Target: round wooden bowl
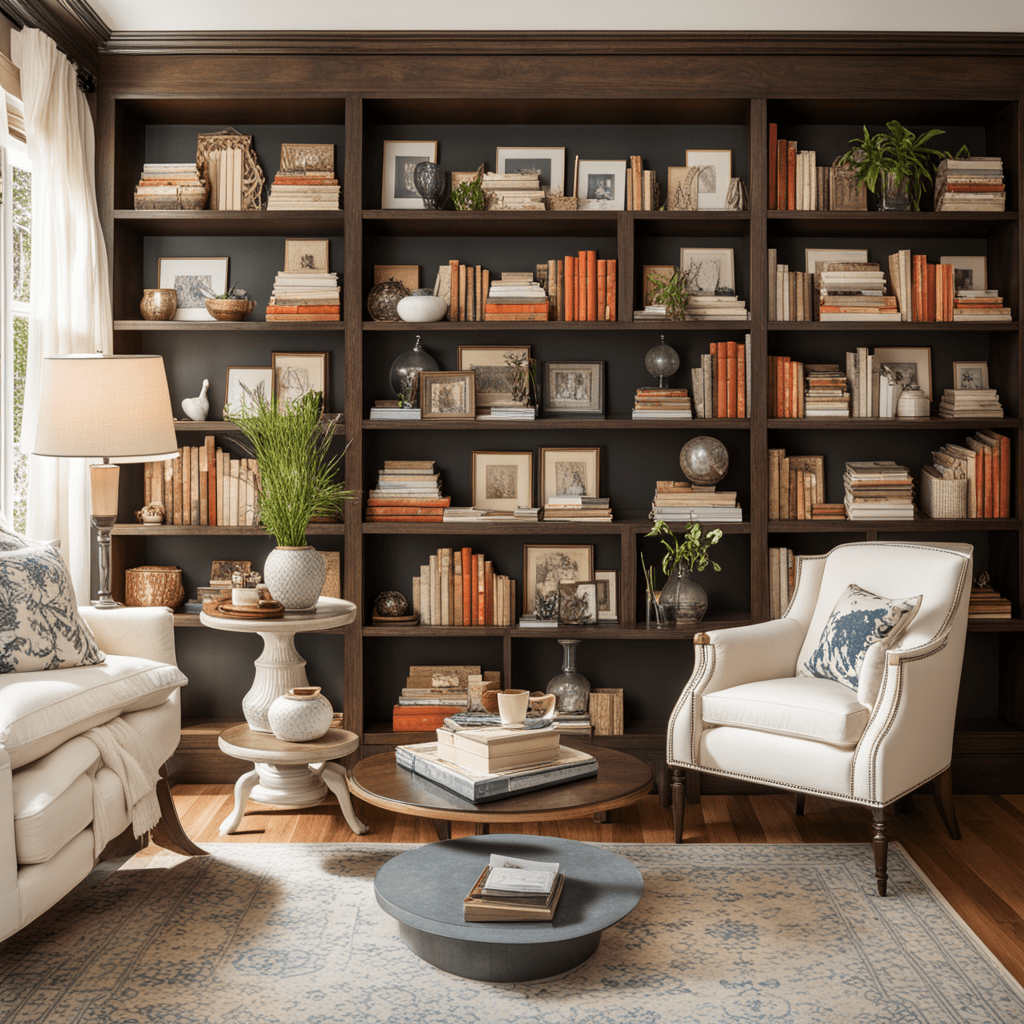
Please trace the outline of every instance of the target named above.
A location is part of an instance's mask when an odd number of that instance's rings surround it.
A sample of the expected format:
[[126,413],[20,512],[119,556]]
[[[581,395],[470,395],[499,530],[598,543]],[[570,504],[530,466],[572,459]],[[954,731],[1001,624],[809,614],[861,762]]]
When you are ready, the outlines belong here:
[[206,310],[218,321],[242,321],[255,309],[255,304],[252,300],[236,299],[205,299]]

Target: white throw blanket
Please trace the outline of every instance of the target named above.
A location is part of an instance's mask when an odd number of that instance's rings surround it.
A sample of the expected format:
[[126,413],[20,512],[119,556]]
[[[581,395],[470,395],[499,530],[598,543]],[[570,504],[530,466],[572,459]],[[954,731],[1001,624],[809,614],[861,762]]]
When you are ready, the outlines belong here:
[[[111,769],[118,776],[126,797],[126,804],[131,816],[134,836],[139,837],[152,829],[159,821],[161,814],[155,788],[159,775],[159,768],[138,732],[122,719],[118,718],[89,730],[84,735],[95,743],[99,750],[103,765]],[[93,825],[97,856],[111,838],[108,814],[101,800],[95,798]]]

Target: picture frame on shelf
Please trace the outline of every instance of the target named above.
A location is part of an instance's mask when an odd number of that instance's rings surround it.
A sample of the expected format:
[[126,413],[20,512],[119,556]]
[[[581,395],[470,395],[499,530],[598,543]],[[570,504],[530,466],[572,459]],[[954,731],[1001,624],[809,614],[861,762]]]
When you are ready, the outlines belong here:
[[[523,566],[524,570],[523,601],[524,614],[546,619],[557,619],[558,584],[564,581],[593,579],[593,566],[594,550],[592,545],[526,544],[524,548]],[[542,615],[538,611],[538,597],[540,602]]]
[[400,283],[410,292],[420,288],[420,265],[374,265],[374,286],[389,280],[394,280]]
[[559,581],[558,588],[558,619],[559,625],[577,626],[582,625],[596,625],[598,621],[597,596],[597,584],[592,580]]
[[873,356],[875,367],[886,365],[901,372],[905,379],[909,375],[909,380],[904,380],[904,386],[910,383],[916,383],[928,399],[932,399],[931,351],[929,347],[883,347],[874,349]]
[[226,372],[226,380],[224,404],[224,414],[227,419],[228,410],[249,411],[252,406],[252,398],[260,389],[268,401],[272,398],[274,391],[273,385],[274,375],[272,367],[228,366]]
[[604,389],[605,367],[604,361],[545,361],[543,365],[543,408],[545,416],[564,417],[572,416],[599,418],[605,415]]
[[984,291],[988,289],[987,278],[987,256],[940,256],[940,264],[951,264],[954,268],[954,291]]
[[691,248],[685,247],[680,249],[680,271],[682,275],[692,274],[695,291],[705,294],[735,295],[734,252],[733,248]]
[[653,295],[654,285],[651,277],[658,281],[667,281],[678,271],[678,267],[671,265],[643,265],[642,270],[642,280],[643,306],[653,304]]
[[430,419],[443,420],[474,419],[476,414],[475,395],[475,373],[471,371],[422,371],[419,376],[421,417],[425,420]]
[[597,603],[598,621],[618,622],[619,586],[619,570],[595,570],[594,579],[597,589]]
[[158,257],[158,288],[175,290],[177,297],[177,307],[173,319],[177,320],[214,322],[215,318],[206,310],[205,298],[226,294],[228,287],[229,257]]
[[335,147],[333,143],[282,143],[280,150],[280,161],[278,175],[285,176],[292,174],[310,174],[334,177],[335,167]]
[[285,273],[309,273],[325,274],[329,273],[329,239],[307,239],[285,239]]
[[589,160],[579,159],[577,165],[575,187],[579,210],[625,210],[626,175],[627,160]]
[[328,352],[273,352],[272,360],[274,395],[279,404],[287,407],[310,391],[318,391],[322,393],[322,410],[328,410]]
[[540,187],[552,195],[563,195],[565,184],[565,147],[502,147],[496,147],[495,169],[498,174],[538,171],[540,175]]
[[252,560],[212,560],[209,587],[232,587],[232,574],[239,573],[249,574],[252,570]]
[[[579,495],[585,497],[599,497],[600,448],[540,448],[540,506],[545,505],[557,495]],[[593,579],[592,575],[585,578]]]
[[513,399],[512,368],[505,362],[505,353],[530,357],[531,349],[529,345],[501,346],[471,346],[459,345],[458,350],[458,370],[475,372],[475,392],[476,410],[478,414],[488,411],[493,407],[507,407],[521,405]]
[[954,375],[954,390],[977,390],[989,388],[988,361],[954,361],[953,365]]
[[473,451],[472,456],[472,503],[474,508],[501,511],[512,511],[520,507],[533,507],[534,489],[534,452],[488,451]]
[[698,207],[698,180],[700,171],[700,167],[678,166],[674,167],[670,166],[667,170],[667,191],[665,207],[667,211],[696,211]]
[[840,262],[849,263],[868,262],[868,249],[861,249],[806,248],[805,253],[805,273],[818,273],[817,264],[821,263]]
[[697,210],[722,210],[726,208],[726,199],[732,172],[732,150],[686,149],[686,166],[699,168],[697,179]]
[[383,177],[381,210],[424,210],[423,200],[415,188],[413,175],[416,164],[426,161],[437,162],[438,141],[386,140],[383,144]]

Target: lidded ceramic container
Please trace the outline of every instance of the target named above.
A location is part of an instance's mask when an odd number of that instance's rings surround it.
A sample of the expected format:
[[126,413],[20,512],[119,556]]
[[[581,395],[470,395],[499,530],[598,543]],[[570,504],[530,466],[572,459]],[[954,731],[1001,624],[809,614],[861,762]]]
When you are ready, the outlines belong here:
[[333,718],[333,709],[326,697],[322,696],[320,687],[292,688],[273,701],[268,710],[268,719],[272,733],[278,739],[289,742],[303,742],[318,739],[327,732]]

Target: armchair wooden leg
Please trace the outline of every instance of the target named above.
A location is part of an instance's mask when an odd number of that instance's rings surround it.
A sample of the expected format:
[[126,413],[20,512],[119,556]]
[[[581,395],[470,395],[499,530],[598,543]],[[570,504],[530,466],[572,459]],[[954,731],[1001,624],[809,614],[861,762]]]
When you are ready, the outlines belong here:
[[795,814],[798,816],[803,816],[805,812],[805,808],[806,794],[799,793],[796,795]]
[[886,897],[887,887],[887,865],[888,841],[886,819],[886,808],[873,808],[872,813],[874,832],[872,843],[875,865],[876,882],[879,896]]
[[685,814],[686,792],[686,770],[679,768],[672,768],[672,806],[674,837],[674,841],[677,845],[682,842]]
[[951,772],[951,766],[933,780],[933,788],[937,809],[949,835],[954,840],[959,840],[961,836],[956,816],[953,796]]
[[167,777],[166,765],[160,768],[161,777],[157,785],[157,795],[161,811],[161,819],[149,834],[153,843],[173,852],[188,856],[206,856],[207,852],[193,843],[185,831],[175,808]]

